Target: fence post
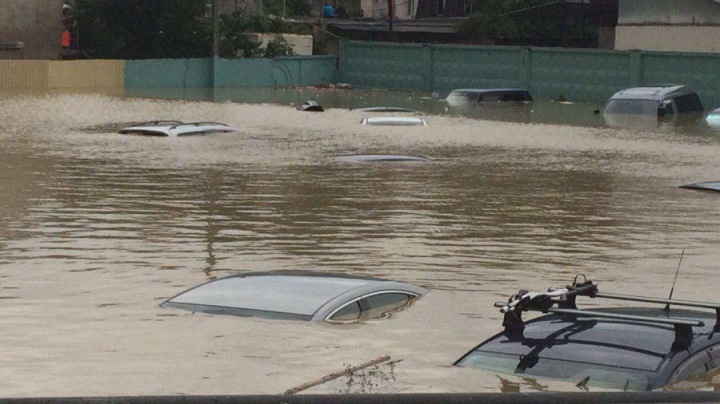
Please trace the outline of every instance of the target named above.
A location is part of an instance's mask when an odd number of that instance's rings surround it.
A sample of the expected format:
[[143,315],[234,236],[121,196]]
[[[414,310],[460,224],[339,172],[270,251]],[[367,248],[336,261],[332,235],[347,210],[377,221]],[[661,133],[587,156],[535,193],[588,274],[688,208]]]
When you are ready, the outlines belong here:
[[528,90],[531,94],[533,93],[532,84],[532,48],[528,47],[520,48],[520,54],[522,70],[520,72],[519,82],[521,83],[521,86]]
[[345,63],[344,63],[346,48],[346,40],[340,40],[338,56],[336,64],[336,71],[337,77],[334,77],[334,83],[345,83],[344,76],[344,69]]
[[642,85],[643,78],[642,53],[641,51],[633,51],[630,55],[630,68],[631,80],[630,87],[638,87]]
[[425,44],[425,57],[426,65],[425,80],[426,86],[425,90],[428,92],[434,92],[434,74],[435,52],[435,46],[431,44]]

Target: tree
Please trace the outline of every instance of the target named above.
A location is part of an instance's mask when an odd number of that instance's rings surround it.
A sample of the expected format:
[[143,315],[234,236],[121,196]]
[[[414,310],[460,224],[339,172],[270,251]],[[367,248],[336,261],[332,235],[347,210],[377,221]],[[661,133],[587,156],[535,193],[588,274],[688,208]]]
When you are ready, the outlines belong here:
[[470,18],[463,22],[459,29],[460,36],[466,41],[473,42],[516,42],[521,45],[566,45],[574,44],[578,45],[592,40],[596,33],[592,28],[588,26],[582,14],[573,14],[567,13],[569,4],[561,1],[539,0],[471,0],[473,13]]
[[206,57],[210,55],[211,27],[206,15],[207,0],[77,0],[75,11],[83,49],[89,50],[95,58],[135,59],[156,58],[179,58]]
[[229,58],[243,57],[247,58],[258,57],[274,57],[294,54],[292,48],[286,40],[280,36],[276,36],[263,51],[260,41],[255,37],[254,33],[293,33],[293,26],[279,19],[260,15],[247,16],[241,11],[237,11],[231,14],[222,15],[220,21],[220,53],[222,57]]

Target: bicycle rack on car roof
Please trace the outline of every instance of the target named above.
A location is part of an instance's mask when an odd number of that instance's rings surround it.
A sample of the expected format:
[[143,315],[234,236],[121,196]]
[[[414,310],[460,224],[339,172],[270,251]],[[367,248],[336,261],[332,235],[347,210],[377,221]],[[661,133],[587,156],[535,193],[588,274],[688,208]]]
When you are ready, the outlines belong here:
[[[638,302],[666,304],[666,311],[672,305],[697,308],[714,309],[716,313],[716,321],[714,329],[720,332],[720,304],[657,298],[607,293],[600,293],[597,284],[583,275],[577,275],[572,284],[563,288],[552,288],[545,292],[530,292],[523,289],[514,295],[506,302],[496,302],[495,306],[504,314],[503,325],[508,336],[522,338],[524,327],[522,316],[522,311],[536,311],[547,313],[633,321],[657,324],[673,325],[675,332],[675,340],[672,346],[681,348],[691,345],[693,336],[692,327],[703,327],[705,322],[698,320],[687,320],[675,318],[659,318],[648,316],[618,314],[578,309],[576,303],[577,296],[586,296],[592,298],[602,298]],[[578,281],[582,277],[584,282]]]

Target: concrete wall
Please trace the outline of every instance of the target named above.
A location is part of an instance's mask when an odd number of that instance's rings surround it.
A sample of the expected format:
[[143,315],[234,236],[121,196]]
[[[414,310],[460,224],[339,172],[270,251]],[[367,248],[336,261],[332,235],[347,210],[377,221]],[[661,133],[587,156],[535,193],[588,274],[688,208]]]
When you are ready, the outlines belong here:
[[632,50],[636,49],[654,51],[703,52],[720,53],[720,26],[676,26],[664,25],[662,26],[617,26],[616,31],[616,41],[615,45],[617,50]]
[[266,34],[255,34],[261,42],[263,47],[265,47],[269,41],[273,40],[276,35],[280,35],[285,38],[292,47],[296,55],[303,56],[308,56],[313,54],[313,39],[312,35],[279,34]]
[[13,89],[35,89],[39,90],[64,89],[115,88],[124,86],[124,76],[125,62],[118,60],[51,61],[43,60],[0,60],[0,90]]
[[637,50],[692,52],[705,52],[716,53],[720,52],[720,3],[713,0],[620,0],[619,7],[619,18],[616,34],[615,48],[619,50]]
[[335,83],[336,67],[336,56],[292,56],[273,59],[189,59],[135,60],[126,61],[125,86],[132,88],[169,87],[183,88],[288,86],[309,86],[321,83]]
[[125,61],[119,60],[79,60],[75,61],[50,61],[48,67],[48,87],[51,89],[70,89],[93,88],[109,88],[124,87],[124,81]]
[[[62,23],[62,8],[63,0],[1,0],[0,5],[0,59],[60,59],[62,55],[61,36],[63,28]],[[25,48],[19,50],[1,50],[5,48],[9,48],[8,44],[12,44],[22,42]]]
[[561,96],[574,101],[602,102],[620,89],[655,83],[675,82],[694,86],[707,109],[720,107],[720,55],[667,52],[627,52],[579,49],[473,46],[402,44],[371,42],[350,42],[342,44],[339,81],[350,83],[360,88],[378,88],[447,93],[454,88],[526,87],[536,99],[555,99]]

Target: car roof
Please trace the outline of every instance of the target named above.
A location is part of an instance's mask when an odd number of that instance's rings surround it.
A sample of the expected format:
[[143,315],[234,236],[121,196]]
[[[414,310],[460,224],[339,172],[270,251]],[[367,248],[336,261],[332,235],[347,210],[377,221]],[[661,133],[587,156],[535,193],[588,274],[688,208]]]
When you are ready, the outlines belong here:
[[208,282],[186,291],[164,302],[161,306],[179,308],[195,311],[244,316],[255,316],[320,321],[344,304],[369,294],[388,292],[401,292],[417,296],[427,293],[425,289],[409,284],[401,282],[334,276],[303,276],[291,275],[252,274],[232,276]]
[[688,184],[680,186],[680,188],[700,190],[720,192],[720,181],[711,181],[707,182],[703,182]]
[[[614,370],[635,375],[645,380],[643,388],[654,389],[665,384],[678,364],[693,354],[720,342],[720,334],[714,332],[715,321],[712,315],[704,312],[673,309],[670,314],[673,318],[703,321],[703,326],[693,328],[693,341],[686,349],[673,349],[675,331],[672,325],[657,324],[627,320],[601,318],[590,316],[581,317],[565,314],[551,314],[526,322],[522,337],[515,337],[505,332],[499,333],[481,344],[457,361],[456,365],[467,365],[485,367],[482,362],[484,355],[503,355],[507,358],[517,357],[516,374],[525,361],[529,366],[521,371],[529,375],[554,378],[565,378],[562,372],[572,372],[572,367],[563,368],[562,363],[573,364],[589,364],[597,369]],[[604,312],[666,318],[669,314],[658,308],[643,308],[636,307],[603,309]],[[556,363],[556,366],[539,366],[533,370],[533,360]]]
[[411,162],[420,161],[431,161],[431,158],[424,156],[400,155],[372,154],[357,154],[355,155],[342,155],[336,156],[336,160],[340,162],[349,162],[353,163],[360,162],[398,162],[413,161]]
[[478,93],[478,94],[482,93],[501,92],[528,92],[528,90],[519,88],[475,88],[473,89],[470,88],[466,89],[455,89],[451,91],[451,93],[456,92]]
[[423,118],[415,117],[402,117],[392,116],[390,117],[370,117],[362,119],[361,123],[364,125],[389,126],[427,126],[427,122]]
[[118,133],[125,134],[138,134],[174,137],[186,135],[211,133],[214,132],[233,132],[237,130],[222,123],[208,122],[195,122],[185,123],[178,121],[154,121],[139,124],[121,129]]
[[630,88],[619,91],[610,98],[612,100],[642,100],[661,101],[669,97],[680,95],[695,94],[695,92],[690,86],[673,84],[671,85],[653,85],[641,87]]

